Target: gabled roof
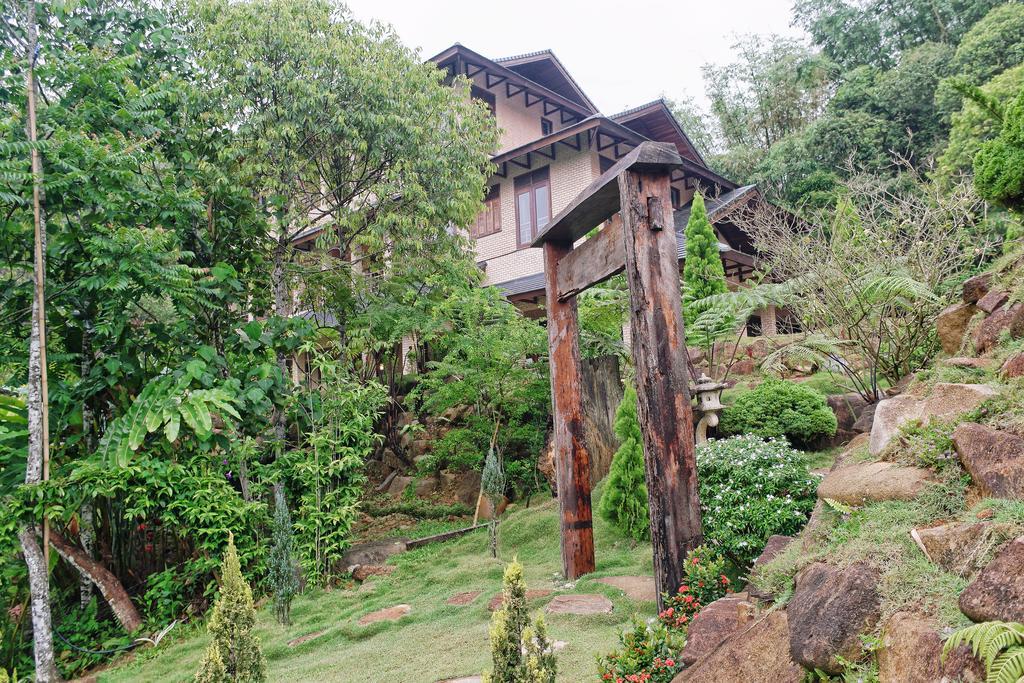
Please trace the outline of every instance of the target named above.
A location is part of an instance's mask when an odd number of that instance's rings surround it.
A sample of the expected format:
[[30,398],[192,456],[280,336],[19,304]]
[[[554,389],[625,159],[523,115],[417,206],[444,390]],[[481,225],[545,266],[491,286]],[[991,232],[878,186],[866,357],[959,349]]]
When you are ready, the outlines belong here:
[[588,107],[597,112],[597,108],[551,50],[542,50],[515,56],[498,58],[494,61],[551,90],[558,93],[571,100]]
[[682,156],[706,166],[706,162],[700,154],[676,119],[663,97],[643,105],[612,115],[611,119],[622,124],[649,139],[673,142]]

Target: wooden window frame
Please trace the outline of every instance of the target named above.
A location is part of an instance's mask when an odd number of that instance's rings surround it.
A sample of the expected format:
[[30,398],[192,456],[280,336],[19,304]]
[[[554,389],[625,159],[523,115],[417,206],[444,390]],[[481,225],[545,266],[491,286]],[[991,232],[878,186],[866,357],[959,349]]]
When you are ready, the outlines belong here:
[[672,187],[670,189],[671,199],[671,203],[673,210],[681,209],[681,192],[678,188]]
[[[527,248],[539,233],[541,228],[537,224],[537,190],[541,188],[547,188],[548,222],[552,219],[550,169],[549,165],[521,175],[514,179],[514,193],[515,215],[516,221],[515,225],[517,248]],[[523,241],[520,229],[521,223],[519,196],[527,192],[530,197],[530,235],[527,240]]]
[[554,125],[553,121],[547,118],[541,117],[541,132],[543,136],[551,135],[554,131]]
[[484,200],[484,208],[470,228],[470,238],[478,239],[501,232],[501,207],[500,184],[494,184],[489,190]]

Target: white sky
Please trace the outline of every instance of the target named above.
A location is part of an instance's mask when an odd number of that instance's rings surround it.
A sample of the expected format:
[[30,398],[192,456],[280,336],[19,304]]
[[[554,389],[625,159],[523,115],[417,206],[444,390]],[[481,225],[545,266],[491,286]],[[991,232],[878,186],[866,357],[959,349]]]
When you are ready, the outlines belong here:
[[356,18],[365,22],[375,20],[392,25],[407,46],[418,48],[425,59],[457,42],[488,57],[503,57],[551,48],[602,113],[610,114],[648,102],[663,94],[675,98],[687,93],[705,105],[700,67],[705,63],[725,63],[731,60],[730,47],[738,35],[751,33],[799,36],[800,31],[790,26],[792,0],[629,0],[580,2],[560,0],[440,0],[346,0]]

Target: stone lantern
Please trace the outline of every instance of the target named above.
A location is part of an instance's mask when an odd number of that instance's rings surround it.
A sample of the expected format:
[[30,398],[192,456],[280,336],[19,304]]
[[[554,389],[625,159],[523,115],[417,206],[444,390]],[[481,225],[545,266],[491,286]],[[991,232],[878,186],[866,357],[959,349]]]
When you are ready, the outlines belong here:
[[718,425],[720,412],[724,407],[720,401],[722,391],[728,386],[723,383],[717,383],[703,373],[694,388],[694,393],[697,400],[697,409],[703,414],[696,426],[695,443],[699,445],[707,441],[707,429]]

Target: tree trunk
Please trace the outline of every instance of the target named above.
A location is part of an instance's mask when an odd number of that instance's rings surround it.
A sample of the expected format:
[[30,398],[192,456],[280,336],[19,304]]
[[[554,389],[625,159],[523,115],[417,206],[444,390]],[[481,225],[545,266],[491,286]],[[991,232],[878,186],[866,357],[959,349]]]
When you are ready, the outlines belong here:
[[128,633],[133,633],[142,626],[142,619],[120,581],[105,567],[83,551],[70,543],[61,535],[51,529],[50,541],[55,550],[69,563],[94,583],[110,606],[117,620]]
[[[84,552],[89,556],[93,557],[95,538],[92,503],[90,499],[82,503],[79,513],[79,539]],[[85,399],[82,403],[82,442],[86,453],[91,453],[96,445],[94,415],[89,399]],[[91,343],[92,324],[87,320],[83,327],[81,349],[81,378],[87,378],[91,372],[93,361],[93,355]],[[86,573],[81,573],[79,579],[80,603],[84,609],[91,600],[93,593],[93,585]]]
[[[34,239],[34,264],[35,286],[33,291],[32,318],[28,364],[28,448],[26,464],[26,485],[38,484],[48,473],[48,423],[46,411],[45,310],[44,298],[46,229],[42,203],[42,168],[38,150],[34,148],[30,151],[33,176]],[[18,531],[29,577],[33,631],[33,647],[36,670],[36,681],[43,683],[61,680],[56,667],[53,649],[47,556],[37,543],[32,525],[22,525]],[[36,6],[34,0],[27,0],[26,5],[26,85],[28,109],[26,119],[26,135],[29,141],[36,142],[35,111],[36,87],[34,69],[37,43]]]

